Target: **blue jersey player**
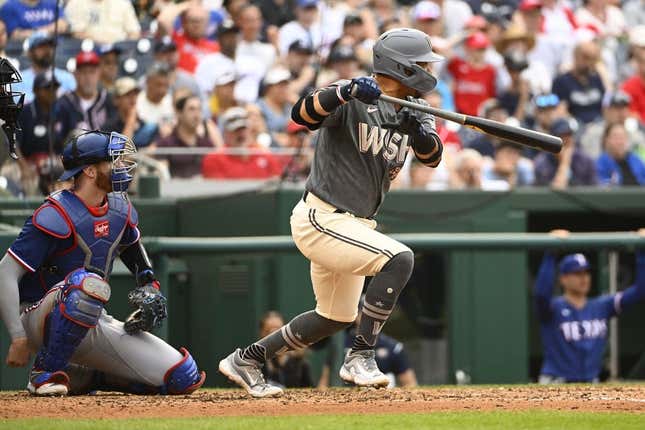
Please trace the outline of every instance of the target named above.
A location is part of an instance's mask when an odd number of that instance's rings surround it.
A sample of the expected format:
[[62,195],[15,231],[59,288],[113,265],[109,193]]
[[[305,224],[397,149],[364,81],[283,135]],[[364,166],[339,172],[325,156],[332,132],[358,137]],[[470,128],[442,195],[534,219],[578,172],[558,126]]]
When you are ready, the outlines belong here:
[[[60,180],[74,179],[73,189],[52,193],[26,222],[20,234],[0,262],[0,315],[9,331],[12,341],[6,360],[9,366],[26,366],[32,351],[36,354],[27,389],[33,395],[60,395],[85,393],[96,390],[173,394],[191,393],[203,384],[205,376],[186,349],[178,351],[147,331],[160,325],[166,314],[166,303],[140,240],[137,213],[126,194],[136,163],[132,158],[136,150],[131,140],[116,132],[91,131],[72,138],[63,151],[62,159],[65,170]],[[112,293],[108,281],[114,260],[118,256],[136,277],[137,285],[127,297],[136,309],[124,324],[108,315],[104,309]]]
[[583,254],[570,254],[562,258],[558,266],[558,279],[564,291],[562,296],[553,297],[553,289],[556,279],[556,257],[550,252],[545,252],[535,284],[534,293],[534,302],[539,319],[544,353],[544,361],[541,369],[539,381],[543,383],[558,382],[593,382],[598,381],[607,340],[609,320],[645,298],[645,252],[639,250],[636,254],[636,280],[634,285],[616,294],[588,298],[591,281],[588,261]]

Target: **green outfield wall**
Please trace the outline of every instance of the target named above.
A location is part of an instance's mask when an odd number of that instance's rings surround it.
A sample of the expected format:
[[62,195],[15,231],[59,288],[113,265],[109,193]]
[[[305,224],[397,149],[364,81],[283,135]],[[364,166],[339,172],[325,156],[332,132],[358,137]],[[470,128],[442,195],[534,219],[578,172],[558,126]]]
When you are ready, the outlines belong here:
[[[401,299],[401,305],[384,331],[407,342],[415,365],[425,369],[444,368],[437,377],[419,379],[432,382],[454,382],[456,371],[461,370],[474,383],[528,382],[535,373],[541,357],[538,333],[530,304],[530,288],[543,251],[515,250],[488,251],[464,249],[417,250],[415,272]],[[169,298],[169,321],[159,333],[174,345],[188,347],[199,363],[208,373],[208,386],[224,384],[216,371],[218,360],[234,347],[243,345],[256,337],[259,318],[266,310],[277,309],[289,318],[313,306],[307,261],[295,251],[271,251],[208,254],[184,251],[168,253],[151,252]],[[580,189],[573,193],[528,189],[501,193],[397,191],[390,193],[377,219],[380,231],[387,233],[545,232],[556,227],[576,231],[626,231],[645,226],[645,189],[604,190]],[[216,237],[289,235],[289,213],[302,194],[301,189],[264,190],[236,195],[182,199],[135,199],[140,216],[140,226],[144,236]],[[619,324],[620,371],[623,377],[640,375],[637,363],[645,347],[642,328],[645,324],[645,306],[640,306],[621,318]],[[5,250],[17,233],[9,226],[19,226],[40,201],[0,200],[0,224],[6,227],[0,235],[0,247]],[[108,311],[120,319],[129,312],[125,297],[133,282],[123,267],[117,266],[111,280],[113,292]],[[587,250],[594,265],[594,292],[607,291],[606,253]],[[24,388],[26,371],[0,367],[0,388]],[[619,282],[626,285],[633,275],[632,250],[621,249]],[[0,355],[4,358],[9,342],[3,328],[0,332]],[[315,354],[315,361],[322,362],[325,352]]]

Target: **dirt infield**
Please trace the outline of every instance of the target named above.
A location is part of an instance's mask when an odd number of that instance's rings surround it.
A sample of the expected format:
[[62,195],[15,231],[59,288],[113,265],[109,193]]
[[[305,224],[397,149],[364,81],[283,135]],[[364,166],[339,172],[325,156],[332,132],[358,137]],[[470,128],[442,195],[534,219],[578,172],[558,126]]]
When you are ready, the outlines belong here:
[[24,393],[10,392],[0,393],[0,418],[54,417],[59,418],[129,418],[270,415],[401,413],[449,411],[527,410],[532,409],[578,411],[605,411],[645,413],[645,385],[607,385],[603,386],[533,386],[421,388],[409,390],[395,389],[386,391],[346,388],[331,389],[326,391],[308,390],[289,390],[283,398],[254,400],[238,390],[202,390],[190,396],[135,396],[107,393],[101,393],[96,395],[61,398],[33,398]]

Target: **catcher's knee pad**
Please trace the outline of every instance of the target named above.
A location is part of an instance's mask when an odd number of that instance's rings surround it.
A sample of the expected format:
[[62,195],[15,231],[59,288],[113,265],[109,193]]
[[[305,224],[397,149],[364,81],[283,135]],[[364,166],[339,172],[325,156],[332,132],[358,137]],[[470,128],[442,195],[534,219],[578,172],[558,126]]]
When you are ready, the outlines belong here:
[[89,329],[95,327],[98,322],[105,303],[110,297],[110,287],[99,275],[89,272],[84,269],[77,269],[69,274],[66,278],[61,301],[47,317],[44,333],[43,346],[36,356],[36,367],[44,370],[55,371],[63,369]]
[[205,380],[206,376],[205,372],[198,370],[197,364],[189,353],[185,348],[180,348],[183,358],[176,364],[167,371],[164,377],[165,384],[161,394],[190,394],[202,386]]

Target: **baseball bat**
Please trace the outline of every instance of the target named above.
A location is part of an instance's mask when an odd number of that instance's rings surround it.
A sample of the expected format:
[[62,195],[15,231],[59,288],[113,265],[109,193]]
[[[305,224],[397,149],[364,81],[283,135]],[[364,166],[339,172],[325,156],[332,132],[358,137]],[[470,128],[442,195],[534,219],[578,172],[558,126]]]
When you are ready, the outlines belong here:
[[520,127],[512,126],[488,119],[457,113],[436,108],[382,94],[379,99],[392,104],[396,104],[433,115],[468,127],[495,137],[515,142],[516,143],[552,153],[559,153],[562,147],[562,140],[557,137]]

